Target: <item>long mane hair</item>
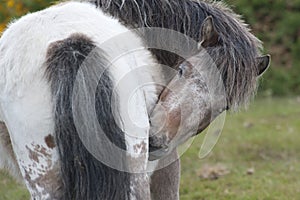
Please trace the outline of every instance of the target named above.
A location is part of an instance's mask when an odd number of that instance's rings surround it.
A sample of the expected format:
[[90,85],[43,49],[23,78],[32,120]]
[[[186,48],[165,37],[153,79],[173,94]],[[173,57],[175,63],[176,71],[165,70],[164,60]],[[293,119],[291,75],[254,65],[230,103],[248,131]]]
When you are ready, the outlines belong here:
[[[93,0],[91,2],[96,4],[99,8],[113,16],[118,18],[122,23],[131,28],[154,27],[159,27],[174,30],[180,32],[197,41],[201,41],[200,34],[200,30],[203,20],[208,16],[212,16],[217,31],[219,35],[219,46],[206,49],[218,67],[222,76],[227,96],[227,103],[229,107],[236,108],[241,105],[245,105],[256,91],[257,76],[258,72],[256,59],[260,54],[262,47],[261,41],[254,36],[239,15],[235,14],[230,8],[220,1],[204,0],[143,0]],[[150,49],[159,62],[174,68],[181,59],[181,57],[170,52],[154,49]],[[160,38],[156,38],[141,36],[146,44],[161,43]],[[174,48],[180,48],[179,44],[174,43]]]

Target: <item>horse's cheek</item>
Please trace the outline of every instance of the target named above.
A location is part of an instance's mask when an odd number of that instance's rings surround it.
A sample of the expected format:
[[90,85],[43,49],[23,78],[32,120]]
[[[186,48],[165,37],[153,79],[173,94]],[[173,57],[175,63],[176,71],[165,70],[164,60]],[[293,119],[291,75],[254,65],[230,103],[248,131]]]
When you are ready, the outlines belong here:
[[179,108],[175,108],[177,109],[172,110],[172,112],[168,113],[167,125],[168,135],[168,139],[171,140],[177,135],[179,128],[179,127],[181,123],[181,109]]

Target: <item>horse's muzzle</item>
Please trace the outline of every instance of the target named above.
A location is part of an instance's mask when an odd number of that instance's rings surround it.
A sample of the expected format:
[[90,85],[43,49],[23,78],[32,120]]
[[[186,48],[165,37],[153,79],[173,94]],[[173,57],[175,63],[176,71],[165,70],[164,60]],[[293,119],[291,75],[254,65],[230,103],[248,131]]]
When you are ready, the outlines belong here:
[[151,136],[153,137],[149,137],[149,159],[147,159],[151,161],[159,159],[163,157],[168,154],[169,150],[169,149],[166,143],[166,137],[164,136],[159,137],[157,136]]

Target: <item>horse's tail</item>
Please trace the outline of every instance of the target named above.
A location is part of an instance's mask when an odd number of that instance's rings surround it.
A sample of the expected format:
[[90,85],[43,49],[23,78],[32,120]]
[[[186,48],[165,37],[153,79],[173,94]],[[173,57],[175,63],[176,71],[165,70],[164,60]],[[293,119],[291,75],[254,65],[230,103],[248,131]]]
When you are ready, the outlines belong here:
[[[46,64],[47,65],[46,74],[51,86],[51,90],[53,97],[55,117],[55,137],[58,150],[61,169],[62,184],[63,190],[63,199],[70,200],[110,200],[114,199],[121,200],[129,199],[130,187],[129,173],[116,170],[107,166],[93,156],[88,149],[82,139],[84,137],[97,140],[97,138],[91,138],[91,133],[87,132],[80,136],[78,126],[89,126],[88,130],[92,130],[95,124],[82,124],[76,125],[76,120],[74,116],[74,112],[78,112],[78,107],[74,106],[74,91],[78,95],[87,96],[85,89],[91,87],[88,82],[84,83],[85,87],[75,89],[76,77],[82,66],[96,68],[103,70],[107,63],[103,52],[100,48],[96,47],[92,40],[81,34],[74,34],[67,38],[53,43],[48,48]],[[84,104],[80,105],[88,109],[80,115],[86,115],[95,112],[100,124],[109,140],[121,149],[126,149],[125,143],[124,134],[115,123],[110,101],[112,94],[112,82],[108,72],[104,72],[100,79],[94,97],[95,105],[91,106]],[[109,154],[112,159],[119,159],[114,157],[114,152],[100,152],[103,154]],[[121,160],[121,164],[126,163]]]

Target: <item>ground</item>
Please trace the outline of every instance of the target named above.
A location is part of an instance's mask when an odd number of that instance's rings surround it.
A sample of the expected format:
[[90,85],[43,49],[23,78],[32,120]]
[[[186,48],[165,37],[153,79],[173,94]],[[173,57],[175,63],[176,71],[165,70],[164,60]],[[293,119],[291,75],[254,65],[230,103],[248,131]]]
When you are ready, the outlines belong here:
[[[198,158],[199,149],[203,140],[204,134],[200,135],[194,140],[193,144],[184,154],[181,158],[182,162],[182,174],[180,194],[181,194],[181,200],[207,200],[212,199],[257,200],[288,200],[299,199],[300,195],[300,158],[299,154],[300,150],[300,98],[289,98],[273,99],[269,99],[256,99],[251,105],[247,111],[242,111],[238,113],[227,114],[225,126],[221,136],[216,146],[208,157],[202,160]],[[5,172],[0,172],[0,200],[29,200],[28,194],[23,187],[15,183]]]

